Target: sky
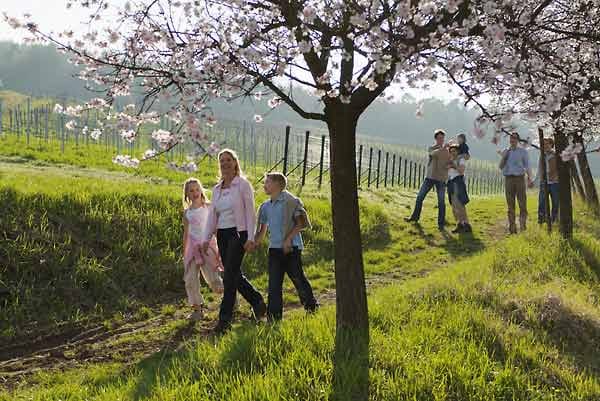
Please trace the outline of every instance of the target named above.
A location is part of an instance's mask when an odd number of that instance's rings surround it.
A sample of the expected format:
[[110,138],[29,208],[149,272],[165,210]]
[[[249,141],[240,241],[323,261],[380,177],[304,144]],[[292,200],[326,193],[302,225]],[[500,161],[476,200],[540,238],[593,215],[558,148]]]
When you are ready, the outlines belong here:
[[[0,0],[0,15],[4,13],[22,20],[23,14],[30,14],[43,32],[61,32],[67,30],[80,31],[89,29],[84,21],[89,20],[89,11],[84,11],[79,7],[66,8],[67,0]],[[440,83],[433,83],[429,91],[411,90],[405,91],[418,100],[423,98],[436,97],[445,100],[450,100],[457,97],[456,92],[449,85]],[[24,35],[22,30],[13,30],[0,16],[0,41],[11,41],[22,42]],[[399,100],[405,92],[401,93],[391,88],[390,92]],[[127,0],[117,0],[115,1],[125,3]],[[98,29],[96,22],[94,28]]]

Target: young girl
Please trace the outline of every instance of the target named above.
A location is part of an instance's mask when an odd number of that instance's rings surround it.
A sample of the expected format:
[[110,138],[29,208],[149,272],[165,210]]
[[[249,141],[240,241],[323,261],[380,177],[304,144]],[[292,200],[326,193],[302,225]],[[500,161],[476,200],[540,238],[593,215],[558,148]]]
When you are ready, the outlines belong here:
[[203,232],[206,228],[206,224],[209,211],[209,207],[204,190],[199,180],[195,178],[188,178],[183,185],[183,196],[184,212],[183,217],[184,233],[183,237],[184,259],[184,279],[188,300],[193,310],[189,318],[193,320],[201,320],[203,316],[203,308],[204,301],[200,291],[199,273],[201,272],[204,279],[212,291],[216,293],[223,293],[223,282],[221,277],[222,265],[214,235],[210,240],[206,253],[201,249],[202,237]]

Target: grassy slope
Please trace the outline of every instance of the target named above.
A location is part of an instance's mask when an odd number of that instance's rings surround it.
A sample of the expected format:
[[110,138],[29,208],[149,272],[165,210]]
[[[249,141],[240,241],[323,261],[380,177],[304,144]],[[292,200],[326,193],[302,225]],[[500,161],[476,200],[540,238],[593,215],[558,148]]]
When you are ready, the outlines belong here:
[[[600,245],[597,240],[600,225],[589,224],[590,216],[579,216],[578,236],[570,245],[534,230],[526,236],[503,240],[496,219],[504,214],[502,200],[478,198],[470,206],[471,217],[479,231],[470,240],[435,232],[432,204],[426,206],[423,227],[408,225],[401,221],[414,199],[413,195],[383,190],[361,193],[366,268],[370,283],[383,283],[410,277],[402,284],[371,291],[372,346],[370,371],[372,399],[597,399],[600,393],[598,381],[598,317]],[[65,320],[86,323],[89,319],[132,320],[166,316],[166,322],[149,333],[129,335],[112,343],[111,358],[117,361],[120,348],[175,336],[187,324],[176,311],[182,308],[183,290],[180,267],[179,186],[172,183],[182,180],[158,173],[164,180],[101,170],[46,165],[38,160],[23,165],[2,163],[0,179],[0,195],[9,207],[9,219],[2,219],[3,232],[12,233],[7,254],[12,276],[28,278],[10,283],[21,296],[1,318],[5,339],[32,329],[27,324],[32,314],[41,321]],[[330,395],[334,315],[331,307],[309,319],[294,311],[281,326],[255,328],[244,323],[222,340],[188,340],[176,351],[160,351],[127,368],[119,363],[94,365],[60,374],[40,374],[10,393],[0,393],[0,399],[98,399],[169,399],[176,398],[221,399],[226,394],[239,399],[325,399]],[[303,192],[316,227],[307,234],[306,271],[319,293],[326,295],[333,286],[328,197],[312,187]],[[249,276],[263,290],[266,286],[264,251],[247,259]],[[208,168],[202,171],[208,183],[215,173]],[[287,301],[296,300],[288,286]],[[348,375],[348,381],[362,373],[358,371]],[[110,241],[96,241],[98,234]]]
[[[484,252],[422,277],[377,290],[370,297],[371,335],[370,387],[372,400],[597,400],[600,395],[599,303],[600,289],[600,243],[597,239],[600,224],[579,225],[575,241],[568,243],[534,228],[524,235],[502,240]],[[158,353],[132,366],[98,365],[61,374],[38,375],[40,385],[29,388],[25,386],[1,399],[25,400],[206,399],[266,400],[327,399],[332,393],[331,381],[334,326],[334,309],[329,306],[314,317],[304,317],[298,313],[276,326],[241,326],[222,339],[197,339],[189,341],[177,351]],[[349,381],[361,375],[360,369],[347,372]],[[347,399],[341,387],[337,396]]]

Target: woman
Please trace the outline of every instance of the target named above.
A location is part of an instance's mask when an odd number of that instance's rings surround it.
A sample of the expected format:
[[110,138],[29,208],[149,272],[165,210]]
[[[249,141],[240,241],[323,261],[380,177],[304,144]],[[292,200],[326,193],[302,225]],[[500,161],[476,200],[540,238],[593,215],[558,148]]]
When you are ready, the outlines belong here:
[[447,186],[449,199],[454,216],[457,222],[457,226],[451,233],[461,233],[469,232],[473,231],[468,221],[466,209],[466,205],[469,201],[464,176],[466,161],[464,157],[459,157],[459,145],[451,145],[449,149],[450,155],[450,161],[448,165],[448,181]]
[[245,252],[251,252],[254,247],[254,237],[256,226],[256,220],[253,190],[251,184],[243,177],[237,155],[233,150],[225,149],[218,154],[220,170],[220,181],[213,189],[211,202],[203,246],[204,251],[208,250],[210,236],[216,231],[217,242],[224,268],[223,279],[224,292],[222,302],[220,307],[219,318],[215,331],[220,334],[230,329],[237,290],[252,306],[255,319],[260,320],[266,314],[266,306],[262,296],[247,279],[242,273],[241,265]]

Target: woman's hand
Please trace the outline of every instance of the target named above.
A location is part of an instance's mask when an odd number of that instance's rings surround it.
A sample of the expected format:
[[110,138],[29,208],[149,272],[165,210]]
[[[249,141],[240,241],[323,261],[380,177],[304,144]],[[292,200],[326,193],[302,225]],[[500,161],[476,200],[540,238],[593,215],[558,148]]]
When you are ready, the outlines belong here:
[[207,254],[209,247],[209,242],[207,241],[203,242],[202,241],[201,248],[201,252],[205,254]]
[[257,245],[253,242],[255,241],[247,240],[243,247],[245,251],[249,253],[253,252],[255,250],[256,246]]

